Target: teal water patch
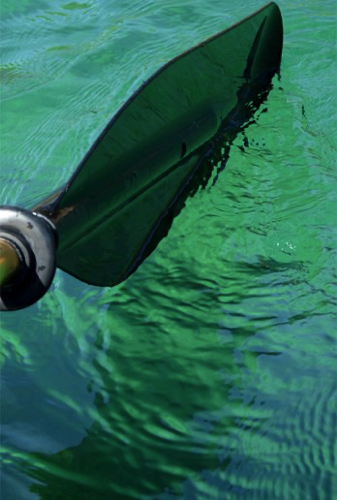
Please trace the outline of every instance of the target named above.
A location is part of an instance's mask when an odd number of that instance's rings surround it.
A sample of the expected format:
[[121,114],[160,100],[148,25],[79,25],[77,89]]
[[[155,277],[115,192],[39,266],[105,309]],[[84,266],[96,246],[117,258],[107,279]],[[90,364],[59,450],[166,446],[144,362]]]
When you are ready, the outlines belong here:
[[[336,491],[335,461],[336,415],[336,313],[334,280],[336,272],[336,146],[335,131],[336,7],[333,1],[296,3],[285,0],[279,3],[284,17],[285,35],[281,82],[276,79],[266,104],[267,110],[232,145],[225,171],[189,200],[158,248],[127,281],[112,290],[87,286],[58,271],[50,292],[33,308],[1,316],[1,410],[2,498],[81,499],[107,498],[212,499],[332,499]],[[114,113],[146,78],[171,58],[262,6],[259,2],[154,1],[138,2],[34,2],[30,1],[1,4],[1,144],[1,203],[31,206],[67,180],[80,159]]]

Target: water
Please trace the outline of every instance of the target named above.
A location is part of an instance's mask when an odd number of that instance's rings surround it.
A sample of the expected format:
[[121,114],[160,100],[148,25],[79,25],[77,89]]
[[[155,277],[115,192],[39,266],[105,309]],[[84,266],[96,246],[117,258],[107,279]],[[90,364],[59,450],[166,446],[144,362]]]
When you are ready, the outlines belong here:
[[[295,3],[285,0],[279,2],[284,17],[285,35],[281,82],[275,81],[264,113],[246,130],[247,148],[239,135],[231,148],[229,162],[215,184],[197,192],[174,222],[169,235],[128,281],[113,289],[92,288],[58,271],[50,292],[37,304],[27,310],[1,315],[1,415],[2,499],[211,499],[330,500],[337,494],[336,463],[336,313],[334,280],[336,276],[336,89],[336,3],[330,0]],[[1,3],[1,144],[1,202],[29,207],[66,181],[89,146],[116,110],[153,71],[179,53],[260,7],[261,2],[179,1],[110,2],[94,0],[75,2],[21,0]]]

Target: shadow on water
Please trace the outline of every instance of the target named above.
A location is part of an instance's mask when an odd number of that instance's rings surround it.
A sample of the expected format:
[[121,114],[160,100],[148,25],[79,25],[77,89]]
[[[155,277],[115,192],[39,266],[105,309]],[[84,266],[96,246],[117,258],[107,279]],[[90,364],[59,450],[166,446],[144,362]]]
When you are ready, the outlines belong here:
[[[51,455],[40,453],[27,453],[25,461],[17,467],[33,480],[29,490],[43,500],[70,499],[96,499],[100,498],[135,499],[168,493],[180,495],[188,478],[207,471],[225,470],[232,459],[232,450],[224,448],[223,444],[230,433],[238,425],[237,416],[228,408],[239,407],[243,402],[236,401],[232,394],[233,388],[242,389],[233,379],[240,379],[239,368],[232,367],[230,375],[223,368],[220,376],[217,369],[233,363],[233,353],[255,330],[235,331],[235,343],[228,349],[222,349],[218,356],[214,352],[212,373],[203,366],[198,368],[205,374],[201,379],[194,373],[195,379],[188,382],[182,380],[189,373],[171,374],[182,367],[171,360],[158,363],[155,357],[133,359],[134,367],[121,356],[117,363],[127,365],[129,384],[123,386],[124,392],[120,392],[115,381],[103,365],[94,362],[95,368],[104,383],[102,389],[96,392],[93,404],[96,410],[95,422],[87,431],[87,435],[78,446],[70,447]],[[250,354],[250,363],[254,364],[260,352]],[[194,355],[190,360],[201,365],[201,359]],[[116,352],[107,351],[106,356],[116,358]],[[205,410],[204,398],[207,398],[209,411]],[[216,386],[217,398],[211,394]],[[88,393],[93,389],[88,383]],[[255,430],[259,425],[257,420]]]

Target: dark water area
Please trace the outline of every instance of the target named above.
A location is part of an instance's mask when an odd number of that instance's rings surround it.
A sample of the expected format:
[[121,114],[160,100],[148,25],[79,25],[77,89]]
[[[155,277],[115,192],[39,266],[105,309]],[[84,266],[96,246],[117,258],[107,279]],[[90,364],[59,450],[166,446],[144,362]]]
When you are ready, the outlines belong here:
[[[195,189],[173,222],[168,235],[129,279],[113,289],[88,286],[59,270],[48,294],[30,309],[1,315],[1,499],[202,499],[331,500],[337,496],[336,461],[336,133],[336,3],[329,0],[298,2],[279,1],[284,21],[284,45],[281,80],[274,76],[272,87],[250,126],[238,132],[219,154],[201,188]],[[94,0],[64,3],[27,0],[1,3],[1,67],[0,176],[1,202],[31,207],[67,180],[81,158],[116,110],[158,68],[173,57],[259,8],[260,2],[186,1],[109,2]]]

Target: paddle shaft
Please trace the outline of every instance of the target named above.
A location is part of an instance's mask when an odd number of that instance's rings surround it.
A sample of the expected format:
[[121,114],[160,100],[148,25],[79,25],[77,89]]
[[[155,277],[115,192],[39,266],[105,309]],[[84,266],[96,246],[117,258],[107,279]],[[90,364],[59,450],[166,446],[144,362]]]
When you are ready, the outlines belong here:
[[14,277],[17,273],[19,269],[20,265],[20,261],[16,249],[8,241],[4,239],[0,239],[0,287],[1,287],[11,282]]

